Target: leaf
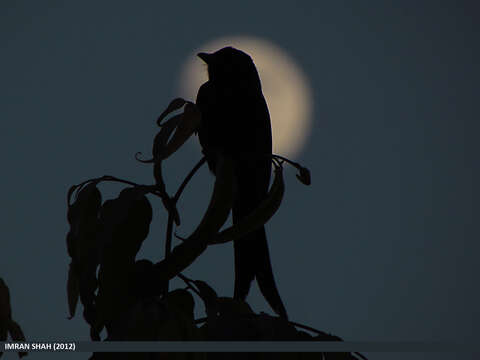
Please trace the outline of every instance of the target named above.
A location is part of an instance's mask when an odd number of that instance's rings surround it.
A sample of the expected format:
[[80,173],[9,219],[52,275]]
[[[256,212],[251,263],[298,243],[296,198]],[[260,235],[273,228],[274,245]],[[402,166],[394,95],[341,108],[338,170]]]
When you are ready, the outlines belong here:
[[251,308],[247,302],[239,299],[235,299],[228,297],[219,297],[218,300],[219,311],[221,316],[234,317],[238,317],[243,315],[247,315],[254,314],[253,310]]
[[169,306],[175,306],[175,308],[179,310],[190,319],[193,321],[194,317],[194,305],[195,303],[192,295],[189,291],[182,289],[177,289],[170,292],[166,295],[165,300]]
[[72,260],[70,265],[67,283],[67,297],[70,319],[74,316],[79,297],[84,307],[84,318],[89,324],[94,320],[90,317],[95,313],[94,308],[95,291],[97,287],[96,272],[99,262],[99,257],[101,245],[97,240],[99,235],[100,230],[98,218],[98,214],[101,206],[102,197],[100,192],[96,186],[97,182],[93,181],[79,189],[76,195],[74,203],[69,206],[67,217],[70,223],[70,230],[67,235],[67,251]]
[[166,110],[164,110],[157,120],[157,125],[159,125],[160,126],[163,119],[170,113],[178,109],[184,105],[187,101],[182,98],[177,98],[173,100],[172,100],[168,106]]
[[154,296],[160,295],[159,287],[160,289],[159,283],[156,276],[153,263],[149,260],[146,259],[136,260],[134,267],[133,276],[133,291],[135,295],[139,298],[144,298]]
[[[166,307],[166,318],[158,324],[157,340],[165,340],[169,341],[180,340],[199,340],[199,335],[198,330],[194,322],[193,314],[194,306],[194,301],[192,295],[188,291],[181,289],[177,289],[167,294],[163,300]],[[188,356],[182,356],[179,358],[188,358]]]
[[149,201],[145,195],[146,189],[139,187],[130,187],[122,190],[117,198],[105,201],[100,210],[100,219],[103,229],[103,235],[110,239],[103,239],[107,242],[112,241],[111,237],[117,237],[116,243],[118,247],[121,238],[126,243],[131,243],[129,236],[136,239],[140,242],[144,240],[148,233],[150,223],[152,219],[152,208]]
[[70,320],[74,317],[80,293],[79,277],[77,273],[75,265],[74,265],[73,261],[69,264],[69,269],[67,283],[67,295],[69,308]]
[[307,168],[303,167],[299,167],[300,174],[296,174],[297,179],[305,185],[307,185],[307,186],[311,184],[311,177],[310,172]]
[[160,192],[163,196],[162,195],[162,200],[163,200],[168,197],[168,195],[166,191],[166,187],[163,179],[162,162],[162,161],[163,160],[159,159],[154,162],[153,174],[155,181],[155,183]]
[[26,340],[23,332],[20,326],[16,322],[12,320],[10,323],[9,330],[10,335],[13,341],[24,341]]
[[9,290],[7,286],[2,278],[0,278],[0,341],[6,341],[8,334],[8,330],[11,319],[11,312],[10,297]]
[[70,204],[71,196],[76,189],[77,189],[78,185],[72,185],[69,189],[67,193],[67,205],[70,206]]
[[192,103],[187,103],[185,110],[182,117],[177,126],[175,133],[172,138],[164,148],[161,156],[163,160],[167,158],[178,150],[190,137],[197,130],[200,125],[201,121],[201,115],[200,111],[196,105]]
[[167,120],[166,123],[162,124],[161,130],[157,134],[154,140],[152,151],[152,156],[153,154],[154,159],[159,160],[164,158],[165,148],[171,136],[177,127],[181,122],[183,120],[184,114],[179,114]]
[[145,196],[146,190],[139,188],[128,188],[121,191],[119,198],[129,203],[128,213],[120,227],[131,236],[136,241],[138,248],[134,255],[135,256],[139,249],[142,243],[148,235],[150,224],[152,220],[153,212],[151,205],[147,197]]
[[211,318],[216,316],[218,312],[218,308],[217,303],[218,296],[214,289],[209,286],[206,282],[199,280],[195,280],[194,283],[197,287],[199,291],[201,297],[205,305],[205,309],[206,311],[207,317]]
[[148,234],[150,223],[152,219],[152,209],[150,203],[145,195],[146,190],[139,187],[123,189],[115,200],[106,201],[100,212],[100,218],[104,227],[103,238],[104,245],[99,274],[99,291],[96,300],[99,313],[107,324],[122,314],[135,299],[133,292],[135,286],[133,282],[135,278],[135,258],[144,240]]
[[97,218],[99,210],[101,206],[101,194],[96,185],[96,183],[92,182],[81,189],[77,195],[75,201],[68,209],[68,216],[70,220],[70,230],[67,236],[67,250],[70,256],[81,265],[87,259],[93,256],[92,252],[95,252],[95,235],[97,231],[98,222]]
[[[110,340],[146,341],[155,341],[158,337],[158,329],[161,323],[164,322],[168,315],[166,307],[156,297],[150,297],[137,300],[134,305],[133,305],[127,309],[124,316],[122,316],[122,320],[117,323],[116,333],[120,334],[121,338],[112,338],[110,334]],[[133,354],[127,358],[135,359],[135,355]]]
[[76,237],[73,233],[71,229],[67,234],[66,238],[67,250],[68,255],[72,258],[72,259],[76,257],[75,253],[76,241]]
[[80,208],[80,212],[84,212],[88,211],[92,208],[99,209],[101,202],[101,194],[96,186],[96,182],[91,182],[84,186],[77,194],[75,203],[73,204]]
[[[9,333],[12,341],[25,341],[25,337],[23,332],[21,328],[12,318],[12,314],[10,300],[10,295],[8,287],[2,278],[0,278],[0,341],[6,341]],[[19,352],[19,357],[22,357],[28,354],[25,352]]]
[[152,149],[152,154],[153,158],[148,160],[144,160],[137,157],[142,154],[138,151],[135,155],[136,160],[145,163],[153,163],[161,161],[163,157],[164,150],[169,139],[182,119],[184,114],[179,114],[167,120],[164,124],[160,125],[161,129],[154,138]]
[[[13,341],[24,341],[26,340],[23,332],[21,328],[16,322],[12,320],[10,323],[9,332],[11,337]],[[29,354],[26,352],[18,352],[18,356],[21,358]]]
[[156,183],[162,193],[165,193],[165,185],[163,180],[162,171],[162,166],[163,154],[165,151],[166,145],[171,135],[182,118],[182,114],[170,118],[166,123],[162,125],[162,129],[158,132],[154,139],[152,150],[153,159],[145,162],[154,162],[154,167],[153,172]]

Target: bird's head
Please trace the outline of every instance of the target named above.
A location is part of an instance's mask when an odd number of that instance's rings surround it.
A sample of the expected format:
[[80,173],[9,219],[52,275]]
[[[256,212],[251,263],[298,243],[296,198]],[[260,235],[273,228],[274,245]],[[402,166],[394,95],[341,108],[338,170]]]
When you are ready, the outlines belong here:
[[225,47],[213,53],[199,53],[196,55],[207,64],[209,79],[214,82],[230,82],[234,81],[238,83],[249,82],[251,87],[251,82],[260,82],[257,70],[250,56],[244,52],[232,47]]

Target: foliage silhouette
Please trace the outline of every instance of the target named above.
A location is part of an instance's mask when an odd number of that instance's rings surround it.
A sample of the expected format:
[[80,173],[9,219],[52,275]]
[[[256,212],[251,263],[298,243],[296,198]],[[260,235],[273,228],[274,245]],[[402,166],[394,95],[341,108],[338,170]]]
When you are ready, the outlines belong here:
[[[180,273],[196,260],[209,246],[237,240],[264,225],[280,207],[285,189],[283,178],[283,165],[287,163],[297,168],[299,181],[307,185],[311,183],[309,170],[296,163],[277,155],[270,156],[274,168],[274,179],[266,197],[250,215],[220,232],[231,211],[234,193],[234,170],[232,158],[218,153],[214,190],[207,210],[195,230],[172,249],[173,222],[180,226],[181,218],[176,205],[188,183],[195,173],[205,162],[205,157],[192,169],[173,196],[168,195],[163,181],[162,162],[173,154],[198,128],[202,118],[195,104],[181,99],[174,99],[159,119],[160,132],[155,136],[151,160],[141,160],[139,152],[135,155],[138,161],[153,164],[154,185],[142,185],[107,175],[85,181],[70,188],[67,195],[67,220],[71,227],[66,237],[68,255],[72,258],[68,272],[67,291],[70,318],[75,316],[78,299],[83,304],[83,318],[90,326],[90,335],[93,340],[100,341],[102,330],[106,330],[105,340],[255,340],[342,341],[337,337],[289,321],[284,318],[255,313],[244,300],[221,297],[205,281],[189,279]],[[147,259],[135,259],[148,234],[153,214],[148,194],[160,198],[168,215],[165,258],[157,263]],[[129,354],[93,353],[91,359],[119,359],[224,358],[220,353],[196,354],[141,353]],[[357,359],[351,353],[320,353],[314,354],[298,353],[271,354],[249,354],[257,358],[319,359]],[[97,184],[113,181],[128,185],[116,198],[103,201]],[[195,303],[192,292],[201,299],[207,316],[202,319],[194,319]],[[169,291],[168,282],[177,276],[186,283],[186,288]],[[170,113],[183,107],[185,112],[164,120]],[[244,354],[230,354],[235,358],[245,358]],[[316,334],[312,335],[296,327]]]
[[[8,287],[2,278],[0,278],[0,341],[7,341],[8,335],[14,341],[26,341],[25,336],[21,328],[17,322],[13,320],[12,313],[9,288]],[[19,358],[26,356],[28,352],[19,352],[18,354]],[[0,352],[0,356],[1,358],[4,352]]]

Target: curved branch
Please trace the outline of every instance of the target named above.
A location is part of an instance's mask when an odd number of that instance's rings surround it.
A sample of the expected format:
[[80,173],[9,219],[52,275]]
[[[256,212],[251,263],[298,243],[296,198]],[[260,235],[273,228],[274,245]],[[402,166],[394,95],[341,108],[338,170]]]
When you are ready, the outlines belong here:
[[220,155],[217,163],[218,169],[213,193],[207,210],[204,216],[194,232],[183,242],[174,248],[170,255],[155,265],[156,272],[160,281],[167,281],[173,278],[191,264],[207,247],[209,241],[218,231],[227,219],[231,209],[233,201],[233,163],[231,159]]
[[275,167],[275,176],[271,187],[265,199],[259,204],[257,208],[240,222],[231,226],[215,235],[210,241],[208,245],[220,244],[239,239],[251,232],[259,228],[269,221],[279,208],[282,201],[285,189],[283,178],[283,169],[281,165],[276,162],[279,160],[273,160]]
[[271,155],[271,156],[273,160],[280,160],[288,163],[296,168],[299,172],[300,173],[296,175],[297,179],[305,185],[310,185],[311,183],[311,176],[310,172],[308,168],[304,167],[300,164],[282,156],[274,154]]
[[204,156],[195,166],[189,173],[180,186],[175,194],[173,198],[174,202],[177,203],[184,189],[188,183],[194,175],[203,165],[206,161],[206,157]]
[[[172,199],[174,208],[176,209],[176,205],[183,191],[188,183],[194,175],[206,161],[206,157],[202,157],[202,158],[194,167],[189,173],[184,180],[177,191]],[[175,214],[172,214],[169,210],[169,214],[167,222],[166,240],[165,247],[165,260],[169,257],[171,253],[172,240],[173,224],[175,218]],[[168,290],[169,285],[167,280],[164,291],[165,293],[169,291]]]

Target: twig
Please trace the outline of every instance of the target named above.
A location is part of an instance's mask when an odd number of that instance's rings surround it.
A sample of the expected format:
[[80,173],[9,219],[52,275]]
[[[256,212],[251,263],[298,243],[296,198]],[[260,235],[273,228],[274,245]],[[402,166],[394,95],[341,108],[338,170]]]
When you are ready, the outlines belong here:
[[193,176],[200,168],[206,161],[206,157],[204,156],[195,166],[190,172],[184,180],[175,194],[173,198],[175,204],[177,203],[184,189]]
[[180,273],[177,276],[181,279],[186,283],[187,287],[188,288],[195,292],[199,297],[201,297],[200,292],[190,284],[193,283],[193,280],[192,280]]
[[282,156],[276,154],[272,154],[272,158],[275,159],[279,159],[288,163],[297,168],[301,168],[302,166],[298,163],[291,160]]
[[73,192],[78,192],[85,184],[89,183],[94,182],[98,183],[104,181],[111,181],[118,182],[130,185],[136,187],[142,187],[148,190],[148,192],[159,197],[163,199],[167,193],[163,193],[158,189],[157,185],[148,185],[138,184],[132,181],[126,180],[109,175],[104,175],[104,176],[96,178],[89,179],[82,182],[76,185],[72,186],[71,191],[68,198],[68,204],[70,204],[70,198]]
[[[202,158],[189,173],[184,180],[180,186],[172,199],[175,207],[183,191],[188,183],[201,166],[206,162],[206,157],[202,157]],[[167,226],[167,230],[165,248],[165,260],[169,257],[171,253],[172,241],[172,235],[173,229],[174,215],[170,210],[169,212]],[[165,292],[167,294],[169,286],[168,280],[165,284]]]

